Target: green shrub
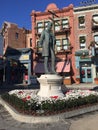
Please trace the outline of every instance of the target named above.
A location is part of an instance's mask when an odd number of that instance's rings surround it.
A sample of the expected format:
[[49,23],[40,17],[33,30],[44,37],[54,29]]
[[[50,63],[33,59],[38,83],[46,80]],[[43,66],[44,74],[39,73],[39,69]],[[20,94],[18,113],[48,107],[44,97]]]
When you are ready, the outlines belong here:
[[51,100],[42,101],[40,104],[36,103],[38,102],[32,99],[31,102],[26,100],[25,98],[23,99],[18,98],[17,96],[13,94],[14,95],[8,95],[10,94],[6,93],[0,96],[2,97],[2,98],[13,106],[19,110],[25,111],[29,111],[32,112],[32,111],[36,112],[36,110],[41,110],[53,112],[58,111],[65,110],[74,109],[84,105],[98,103],[98,96],[96,95],[90,95],[86,97],[80,97],[76,99],[75,98],[66,100],[62,99],[64,100],[56,99],[58,100],[53,100],[49,101]]

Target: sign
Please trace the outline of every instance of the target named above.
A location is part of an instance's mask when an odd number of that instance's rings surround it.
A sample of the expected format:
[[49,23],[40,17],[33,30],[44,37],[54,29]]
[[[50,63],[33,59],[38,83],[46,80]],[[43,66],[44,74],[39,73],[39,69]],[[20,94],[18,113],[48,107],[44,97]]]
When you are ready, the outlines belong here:
[[29,55],[21,55],[19,59],[20,60],[29,60]]

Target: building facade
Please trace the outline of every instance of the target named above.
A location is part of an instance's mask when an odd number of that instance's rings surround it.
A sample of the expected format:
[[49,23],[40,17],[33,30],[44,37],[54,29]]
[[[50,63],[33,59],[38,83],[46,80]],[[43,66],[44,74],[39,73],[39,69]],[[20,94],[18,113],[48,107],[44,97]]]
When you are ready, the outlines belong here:
[[77,82],[85,83],[94,82],[94,79],[97,77],[98,73],[98,61],[96,55],[97,57],[98,37],[98,6],[97,4],[88,6],[83,6],[75,8],[74,8],[72,4],[67,7],[60,9],[54,4],[52,3],[53,4],[49,4],[44,12],[40,12],[32,11],[31,15],[32,21],[32,38],[33,44],[32,42],[32,47],[34,51],[33,56],[34,61],[33,62],[33,73],[37,74],[40,73],[44,73],[43,64],[43,60],[41,56],[42,47],[39,45],[40,35],[43,30],[43,29],[47,28],[47,24],[49,20],[53,21],[54,25],[53,30],[56,37],[56,47],[55,51],[56,55],[56,71],[64,77],[65,82],[71,80],[70,83],[74,82],[79,83]]
[[3,74],[4,72],[3,73],[4,68],[3,61],[3,38],[1,30],[0,31],[0,86],[3,82]]
[[74,8],[74,27],[75,45],[75,63],[76,69],[75,73],[77,79],[78,77],[82,83],[94,82],[94,80],[98,74],[98,58],[97,54],[98,46],[98,5],[96,4],[94,5],[86,6]]
[[44,73],[43,63],[43,59],[41,56],[42,51],[42,47],[39,44],[40,36],[42,31],[47,28],[47,25],[49,21],[52,21],[54,24],[53,29],[56,39],[55,51],[56,59],[56,71],[60,74],[66,78],[70,79],[71,80],[69,81],[74,80],[74,73],[75,65],[74,67],[75,60],[73,55],[74,50],[73,45],[74,47],[74,18],[73,9],[73,5],[70,5],[67,7],[60,9],[54,4],[52,3],[53,4],[49,4],[46,9],[45,12],[40,12],[32,11],[31,15],[32,21],[32,38],[33,44],[32,42],[32,47],[34,51],[33,56],[33,73],[39,75],[43,73]]
[[3,49],[4,65],[4,82],[11,83],[16,83],[14,84],[21,83],[25,83],[30,84],[31,68],[31,63],[32,59],[31,56],[32,50],[30,48],[32,44],[31,41],[32,43],[31,31],[24,28],[19,28],[16,24],[8,22],[4,22],[2,26],[1,33],[2,31],[3,37],[3,45],[2,49]]

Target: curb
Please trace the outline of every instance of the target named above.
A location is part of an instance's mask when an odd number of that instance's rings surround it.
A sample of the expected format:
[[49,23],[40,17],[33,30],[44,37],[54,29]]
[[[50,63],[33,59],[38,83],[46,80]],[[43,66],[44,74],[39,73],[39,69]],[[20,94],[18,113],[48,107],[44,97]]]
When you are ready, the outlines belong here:
[[50,116],[36,116],[24,115],[15,110],[13,107],[6,102],[0,97],[0,104],[4,106],[4,107],[11,115],[14,119],[20,121],[20,122],[29,123],[43,123],[56,122],[60,121],[60,120],[69,118],[81,115],[87,113],[92,112],[98,110],[98,103],[97,105],[89,106],[85,107],[87,108],[81,108],[74,110],[66,112],[65,112],[61,114]]
[[20,122],[29,123],[43,123],[56,122],[62,119],[60,115],[49,116],[45,117],[47,116],[36,116],[24,115],[15,110],[13,107],[6,102],[0,97],[0,104],[4,106],[4,107],[11,115],[14,119],[20,121]]

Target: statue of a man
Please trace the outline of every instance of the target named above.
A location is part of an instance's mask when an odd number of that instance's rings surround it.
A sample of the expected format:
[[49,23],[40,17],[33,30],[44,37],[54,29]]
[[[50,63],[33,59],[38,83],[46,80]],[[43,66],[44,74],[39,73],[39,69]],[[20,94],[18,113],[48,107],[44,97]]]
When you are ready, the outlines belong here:
[[[52,31],[52,27],[53,23],[51,22],[49,22],[47,28],[48,29],[43,30],[43,33],[42,31],[40,39],[40,43],[42,46],[42,55],[44,58],[44,64],[45,74],[51,74],[49,73],[56,74],[55,69],[55,51],[54,53],[55,49],[55,37]],[[49,70],[48,62],[50,57],[51,61],[51,73]]]

